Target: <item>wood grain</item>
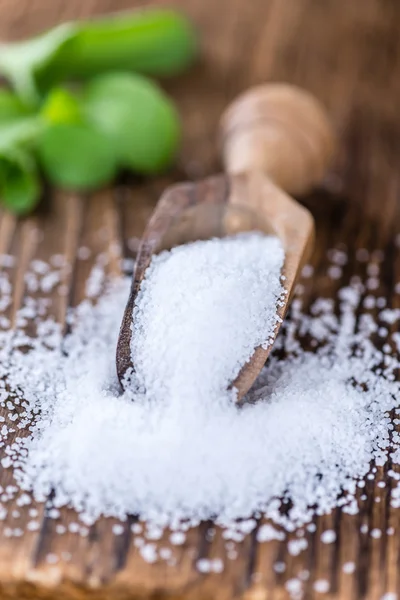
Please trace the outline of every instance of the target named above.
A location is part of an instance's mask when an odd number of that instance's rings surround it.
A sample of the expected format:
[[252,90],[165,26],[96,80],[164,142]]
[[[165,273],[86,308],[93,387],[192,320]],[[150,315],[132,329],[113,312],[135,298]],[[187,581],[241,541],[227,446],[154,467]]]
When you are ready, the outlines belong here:
[[[74,262],[74,270],[64,276],[70,295],[53,298],[52,312],[57,319],[63,321],[68,303],[77,303],[84,295],[84,282],[92,261],[75,260],[77,247],[84,244],[109,256],[109,269],[119,270],[118,252],[133,256],[137,240],[161,190],[177,179],[197,179],[221,170],[215,136],[218,119],[225,105],[245,87],[268,80],[285,80],[307,88],[328,107],[340,137],[340,149],[337,163],[321,189],[303,200],[317,221],[317,243],[313,259],[316,269],[314,279],[304,283],[307,303],[320,294],[333,295],[341,283],[326,277],[326,249],[343,244],[349,250],[349,261],[344,270],[345,279],[362,272],[363,266],[354,259],[355,248],[381,249],[385,251],[380,292],[394,306],[400,307],[399,296],[393,293],[394,284],[400,280],[400,257],[393,239],[400,227],[399,177],[400,158],[400,76],[399,3],[395,0],[218,0],[181,0],[174,4],[183,7],[198,25],[202,41],[202,60],[191,73],[165,86],[176,99],[183,116],[185,134],[178,168],[171,176],[147,182],[130,182],[87,199],[53,193],[46,211],[17,224],[11,216],[0,215],[0,252],[12,252],[18,259],[13,275],[14,297],[8,314],[12,319],[24,296],[24,273],[32,257],[48,257],[53,253],[64,253]],[[287,541],[256,544],[254,533],[240,545],[237,560],[227,562],[223,574],[202,575],[193,567],[197,558],[223,556],[224,541],[218,528],[212,537],[213,523],[206,523],[188,534],[185,544],[174,548],[176,565],[168,568],[164,563],[146,564],[139,555],[128,520],[120,537],[112,533],[113,520],[99,520],[84,538],[76,534],[56,535],[55,522],[45,516],[45,507],[38,506],[41,528],[22,537],[5,538],[5,528],[13,526],[11,515],[0,527],[0,598],[87,599],[172,598],[178,600],[216,599],[279,600],[289,597],[285,583],[305,568],[311,573],[304,585],[304,598],[313,599],[322,596],[313,589],[317,579],[329,580],[331,598],[379,600],[385,592],[400,592],[400,512],[388,503],[389,489],[374,489],[374,482],[369,482],[360,514],[351,516],[338,511],[315,520],[316,533],[307,533],[308,548],[295,557],[287,552]],[[132,0],[0,0],[0,35],[5,38],[17,38],[63,19],[134,6]],[[320,532],[328,528],[336,530],[337,544],[321,545]],[[49,553],[70,552],[70,559],[51,565],[45,560]],[[379,540],[359,531],[362,524],[383,529]],[[355,573],[345,574],[341,568],[346,561],[356,562]],[[272,569],[277,560],[286,562],[286,572],[280,575]],[[61,522],[68,524],[76,520],[72,511],[63,511]],[[9,472],[0,475],[2,486],[10,482]],[[394,536],[385,535],[386,527],[395,527]]]

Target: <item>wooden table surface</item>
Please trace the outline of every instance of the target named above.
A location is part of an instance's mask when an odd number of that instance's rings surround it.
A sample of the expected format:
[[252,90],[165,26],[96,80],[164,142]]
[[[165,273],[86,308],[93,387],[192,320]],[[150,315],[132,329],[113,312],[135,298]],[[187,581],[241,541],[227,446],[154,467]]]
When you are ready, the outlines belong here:
[[[110,253],[110,269],[118,271],[115,247],[127,256],[134,256],[133,237],[139,236],[161,190],[172,180],[201,177],[218,171],[220,166],[215,138],[218,117],[228,101],[249,85],[270,80],[285,80],[307,87],[327,105],[339,135],[340,148],[336,163],[324,187],[304,200],[316,216],[318,237],[314,260],[316,274],[306,291],[308,301],[320,294],[333,295],[341,283],[326,277],[326,250],[341,243],[347,246],[350,259],[345,271],[345,280],[361,268],[354,258],[354,248],[383,249],[386,253],[381,291],[396,307],[396,297],[392,297],[393,284],[400,279],[400,261],[393,239],[400,226],[399,172],[400,164],[400,3],[395,0],[181,0],[175,4],[182,6],[198,25],[202,42],[202,61],[188,74],[166,86],[178,103],[184,120],[184,139],[179,165],[172,175],[149,182],[128,183],[86,198],[56,192],[38,215],[19,223],[7,214],[0,215],[0,252],[12,252],[18,257],[10,317],[20,306],[24,292],[24,270],[33,257],[46,258],[55,253],[64,253],[73,261],[78,245]],[[305,569],[311,573],[304,585],[304,599],[321,597],[312,584],[319,579],[329,580],[329,597],[346,600],[356,598],[380,599],[384,593],[400,591],[399,573],[400,511],[389,506],[389,489],[375,489],[370,481],[360,514],[353,516],[337,512],[315,520],[317,531],[307,535],[308,547],[296,557],[287,552],[287,540],[258,544],[252,534],[240,546],[237,560],[227,562],[223,574],[201,575],[194,567],[197,558],[224,555],[224,543],[219,530],[211,543],[207,534],[212,522],[190,532],[184,545],[175,548],[176,567],[145,563],[135,547],[129,519],[121,536],[112,533],[113,520],[99,520],[85,538],[75,534],[56,535],[56,522],[45,517],[42,505],[37,507],[41,518],[41,530],[10,538],[4,535],[5,527],[14,527],[11,514],[0,526],[0,598],[97,599],[169,598],[182,600],[211,599],[275,600],[290,597],[285,583]],[[133,6],[133,0],[0,0],[0,37],[15,39],[67,18]],[[74,304],[83,298],[84,283],[91,266],[89,261],[78,263],[65,281],[70,290],[68,301]],[[62,322],[67,306],[67,298],[53,295],[53,315]],[[336,544],[320,544],[320,532],[332,528],[337,534]],[[362,524],[384,531],[379,540],[359,532]],[[47,563],[46,556],[68,552],[71,556],[55,565]],[[277,560],[286,562],[286,573],[276,574],[272,567]],[[343,573],[342,564],[353,560],[357,566],[353,574]],[[72,511],[63,511],[61,522],[68,524],[76,519]],[[3,487],[12,481],[7,470],[0,477]],[[395,536],[385,535],[388,526],[395,528]],[[372,501],[377,494],[382,498],[380,503]]]

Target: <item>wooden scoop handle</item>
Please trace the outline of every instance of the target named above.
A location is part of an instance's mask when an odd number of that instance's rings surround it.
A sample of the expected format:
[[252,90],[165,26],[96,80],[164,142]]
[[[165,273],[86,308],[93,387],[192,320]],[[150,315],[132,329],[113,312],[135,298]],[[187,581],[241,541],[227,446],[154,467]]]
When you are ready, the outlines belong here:
[[251,89],[240,96],[227,108],[221,119],[222,149],[225,168],[230,175],[246,172],[262,171],[279,187],[291,195],[303,194],[309,191],[323,176],[334,150],[334,135],[326,111],[319,101],[309,93],[295,86],[277,83],[260,85]]

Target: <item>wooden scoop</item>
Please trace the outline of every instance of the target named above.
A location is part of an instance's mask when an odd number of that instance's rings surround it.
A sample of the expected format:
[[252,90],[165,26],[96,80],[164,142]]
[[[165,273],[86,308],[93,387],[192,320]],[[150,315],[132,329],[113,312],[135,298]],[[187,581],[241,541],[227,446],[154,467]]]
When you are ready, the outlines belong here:
[[[287,194],[304,194],[322,178],[333,153],[334,138],[330,124],[324,109],[314,97],[299,88],[284,84],[266,84],[247,91],[230,105],[221,119],[221,143],[226,174],[209,178],[199,182],[177,184],[166,190],[159,201],[144,233],[139,250],[130,294],[123,319],[117,347],[117,372],[121,384],[127,371],[134,368],[131,357],[132,313],[140,286],[153,254],[192,241],[233,235],[241,232],[255,230],[279,236],[285,249],[284,284],[287,291],[285,305],[277,309],[282,320],[286,313],[296,280],[311,253],[314,235],[314,224],[311,213]],[[256,379],[270,352],[271,346],[266,348],[256,347],[250,361],[244,365],[232,385],[237,389],[237,401],[241,400]]]

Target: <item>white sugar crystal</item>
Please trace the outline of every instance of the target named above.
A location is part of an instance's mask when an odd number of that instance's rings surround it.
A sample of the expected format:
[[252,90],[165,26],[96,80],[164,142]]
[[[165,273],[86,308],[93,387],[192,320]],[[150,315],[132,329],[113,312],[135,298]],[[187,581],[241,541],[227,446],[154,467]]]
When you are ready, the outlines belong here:
[[[134,384],[138,390],[146,389],[147,401],[163,402],[170,409],[168,419],[176,419],[176,411],[190,411],[193,417],[202,420],[209,414],[209,405],[220,405],[226,414],[225,404],[233,400],[225,391],[251,356],[257,346],[269,340],[273,334],[278,320],[276,304],[282,293],[280,275],[284,256],[282,247],[277,238],[253,234],[218,240],[198,242],[163,253],[154,259],[141,286],[133,316],[132,356],[135,367]],[[156,364],[154,357],[158,347],[163,353],[163,359]]]
[[345,574],[351,574],[355,572],[356,564],[353,562],[350,561],[343,564],[342,569]]
[[377,539],[381,538],[382,534],[382,531],[380,529],[376,528],[375,528],[371,530],[370,534],[373,538]]
[[288,580],[287,580],[285,584],[285,588],[287,591],[289,595],[292,600],[300,600],[303,596],[303,583],[300,579],[296,578],[292,578]]
[[315,581],[313,587],[316,592],[321,593],[325,593],[329,591],[330,587],[328,580],[320,579]]
[[328,276],[332,279],[339,279],[342,275],[342,270],[339,266],[335,265],[328,267]]
[[78,250],[77,252],[77,256],[79,260],[87,260],[89,259],[91,255],[91,249],[85,246],[81,246]]
[[168,560],[170,559],[172,555],[172,551],[170,548],[166,547],[161,547],[159,551],[159,555],[162,560]]
[[196,566],[197,570],[201,573],[209,573],[210,571],[210,561],[207,559],[199,559],[196,564]]
[[131,526],[131,531],[135,534],[139,534],[141,533],[143,528],[141,524],[139,523],[133,523]]
[[277,573],[281,573],[285,572],[286,568],[286,564],[283,562],[279,561],[273,564],[273,570]]
[[336,535],[335,531],[331,530],[325,530],[321,535],[321,542],[325,544],[329,544],[335,542],[336,540]]
[[312,277],[312,276],[314,272],[314,268],[310,265],[305,265],[302,270],[302,277],[307,278]]
[[157,552],[155,544],[149,544],[151,543],[144,545],[139,550],[142,557],[145,561],[149,563],[153,563],[156,562],[157,558]]
[[387,535],[390,536],[394,535],[395,531],[394,527],[389,527],[386,531]]
[[289,554],[293,556],[297,556],[302,552],[308,547],[308,543],[306,539],[304,538],[300,539],[290,540],[288,543],[288,550]]
[[61,524],[57,524],[55,528],[57,534],[62,535],[65,533],[66,533],[67,529],[65,526]]
[[116,535],[118,536],[123,534],[124,532],[124,527],[120,524],[114,524],[112,528],[112,532]]
[[[62,327],[46,316],[52,304],[37,295],[50,293],[52,285],[42,282],[55,277],[53,267],[34,263],[27,279],[28,293],[13,332],[0,330],[0,401],[14,422],[1,422],[2,465],[13,468],[17,484],[1,492],[1,502],[9,502],[22,490],[33,490],[35,500],[43,501],[54,491],[49,516],[58,514],[58,508],[69,504],[79,512],[79,522],[68,525],[71,532],[87,536],[88,527],[101,514],[123,519],[133,513],[147,524],[133,523],[134,543],[146,561],[154,562],[159,556],[169,564],[173,557],[148,541],[160,538],[165,528],[171,526],[171,544],[184,544],[188,527],[215,516],[224,540],[242,541],[265,516],[272,521],[257,528],[257,541],[285,540],[285,533],[303,524],[310,533],[315,531],[314,517],[341,505],[343,512],[354,514],[358,511],[356,482],[379,477],[369,464],[384,465],[389,456],[394,466],[400,463],[400,439],[388,415],[399,405],[400,387],[395,377],[400,361],[388,343],[382,353],[369,338],[389,334],[383,324],[391,325],[399,319],[398,309],[385,308],[371,290],[365,298],[364,308],[380,308],[379,326],[372,312],[363,312],[364,283],[357,277],[338,294],[339,317],[335,313],[335,298],[320,299],[303,315],[300,301],[293,301],[291,314],[261,376],[249,396],[258,402],[238,409],[225,389],[256,346],[273,338],[281,286],[282,249],[276,239],[253,236],[193,245],[159,257],[148,271],[135,311],[133,350],[136,370],[131,389],[119,396],[114,363],[114,350],[130,281],[123,279],[107,282],[103,267],[108,257],[98,258],[88,286],[89,295],[97,299],[95,306],[88,300],[69,312],[70,333],[64,338]],[[400,506],[399,477],[392,468],[391,505]],[[9,279],[0,274],[0,297],[10,301],[12,289]],[[224,567],[221,559],[205,559],[207,572],[217,572]],[[289,541],[290,554],[306,549],[304,537]],[[27,530],[39,530],[37,509],[30,509]],[[332,252],[333,269],[345,264],[345,257]],[[369,269],[368,279],[379,288],[378,269]],[[292,595],[301,594],[301,575],[292,583]],[[17,495],[17,507],[31,503],[29,494]],[[301,337],[306,336],[316,353],[303,351]],[[324,531],[320,540],[332,544],[334,532]],[[63,256],[52,261],[55,269],[66,268]],[[9,537],[18,536],[21,529],[5,528]],[[238,556],[234,546],[226,549],[228,558]],[[38,332],[32,339],[25,331],[27,325]],[[67,527],[56,524],[56,532],[64,533]],[[389,338],[400,347],[400,335]],[[124,526],[116,524],[116,535]],[[206,540],[214,539],[210,529]],[[368,534],[367,524],[360,530]]]
[[170,542],[174,545],[180,545],[184,544],[186,537],[184,533],[178,531],[171,534],[169,540],[170,538]]
[[266,542],[272,540],[279,540],[281,541],[286,538],[284,533],[279,531],[269,524],[265,524],[259,527],[257,534],[257,541],[261,543]]

